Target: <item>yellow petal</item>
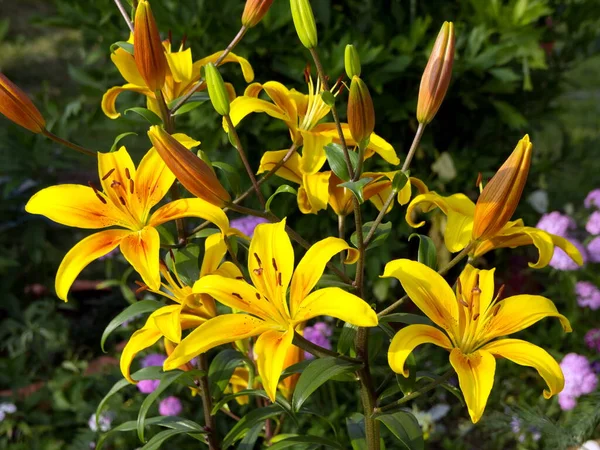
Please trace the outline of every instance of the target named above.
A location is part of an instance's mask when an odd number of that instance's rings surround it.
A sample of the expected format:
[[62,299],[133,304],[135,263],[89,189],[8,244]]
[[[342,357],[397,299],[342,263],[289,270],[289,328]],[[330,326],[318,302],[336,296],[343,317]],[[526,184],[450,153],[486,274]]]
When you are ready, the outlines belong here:
[[495,268],[491,270],[483,270],[475,269],[472,265],[467,264],[460,275],[460,285],[462,292],[466,294],[470,299],[474,289],[476,288],[476,283],[478,280],[478,286],[480,291],[478,303],[473,305],[474,310],[473,315],[484,312],[487,310],[494,297],[494,280]]
[[126,84],[122,86],[116,86],[109,89],[103,96],[101,103],[102,110],[106,116],[114,120],[122,115],[116,110],[116,102],[117,98],[122,92],[127,91],[137,92],[146,96],[154,95],[143,84],[142,86],[134,84]]
[[120,248],[124,256],[127,260],[141,276],[145,284],[152,290],[159,290],[161,285],[161,280],[159,266],[159,257],[160,239],[158,231],[154,227],[148,226],[137,232],[130,232],[121,242]]
[[306,131],[300,131],[303,138],[303,144],[300,168],[301,172],[305,174],[315,174],[322,168],[326,160],[326,156],[324,147],[333,141],[330,136],[320,134]]
[[148,226],[157,226],[168,221],[175,220],[180,218],[197,217],[208,221],[219,227],[224,234],[227,234],[229,229],[229,222],[227,216],[221,209],[206,201],[198,198],[188,198],[173,201],[161,207],[154,212],[149,220]]
[[139,200],[143,211],[147,212],[154,206],[164,197],[175,180],[175,176],[166,165],[156,150],[152,147],[145,155],[140,163],[135,179],[135,184],[136,192],[140,198]]
[[123,145],[117,152],[98,153],[98,172],[103,191],[107,195],[114,205],[122,211],[124,215],[128,215],[134,222],[140,222],[142,213],[140,199],[131,188],[131,180],[136,178],[136,171],[135,166],[129,154]]
[[131,378],[130,371],[131,365],[136,355],[141,351],[155,344],[162,336],[161,332],[155,327],[152,316],[150,316],[147,321],[144,327],[136,331],[131,337],[124,348],[121,355],[120,362],[120,368],[123,375],[130,383],[138,383]]
[[227,247],[222,234],[216,233],[206,238],[205,243],[205,251],[200,272],[200,277],[214,273],[219,267],[227,251]]
[[286,221],[285,219],[280,222],[271,224],[260,224],[255,228],[254,235],[249,248],[248,267],[251,279],[258,291],[268,298],[271,303],[279,310],[283,317],[289,317],[289,310],[286,298],[286,294],[292,275],[294,267],[294,253],[289,236],[285,231]]
[[377,315],[370,305],[360,298],[339,288],[332,287],[320,289],[310,294],[300,302],[294,315],[293,320],[295,324],[299,324],[321,315],[331,316],[360,327],[372,327],[378,324]]
[[103,228],[113,226],[127,227],[131,224],[118,208],[114,207],[112,203],[100,192],[97,196],[91,187],[79,185],[66,184],[45,188],[33,195],[26,205],[25,210],[31,214],[40,214],[58,223],[73,227],[91,229]]
[[[282,167],[277,170],[276,174],[280,177],[298,184],[302,184],[302,175],[300,168],[301,159],[297,152],[295,151]],[[257,174],[261,174],[272,170],[285,156],[288,152],[288,150],[280,150],[278,151],[268,151],[263,154]]]
[[554,358],[547,352],[543,349],[535,345],[525,341],[517,339],[502,339],[488,344],[482,348],[494,355],[506,358],[515,363],[524,366],[533,367],[545,381],[549,389],[545,389],[543,393],[545,398],[549,398],[557,394],[563,390],[564,386],[564,377],[561,368]]
[[117,230],[107,230],[96,233],[84,239],[75,245],[64,257],[58,269],[56,277],[55,286],[57,296],[62,300],[67,301],[67,295],[70,288],[74,281],[82,270],[91,262],[96,259],[107,254],[118,246],[122,239],[132,232],[125,230]]
[[165,53],[170,71],[174,81],[179,83],[192,81],[193,75],[193,66],[191,48],[178,52],[167,52]]
[[196,356],[209,350],[217,346],[258,335],[273,327],[261,319],[245,314],[224,314],[211,319],[207,321],[194,330],[180,342],[172,354],[168,357],[163,366],[165,370],[173,370],[186,363]]
[[161,333],[165,337],[170,341],[174,343],[179,343],[181,340],[182,329],[181,322],[181,316],[183,305],[175,304],[176,305],[171,305],[161,308],[153,313],[152,316],[156,327]]
[[123,77],[128,83],[145,89],[145,82],[138,70],[133,55],[122,48],[119,48],[110,55],[111,59]]
[[393,371],[401,374],[405,377],[409,377],[409,372],[405,367],[405,361],[417,346],[427,343],[433,344],[448,350],[452,349],[452,345],[448,337],[438,329],[431,326],[418,324],[419,325],[410,325],[400,330],[392,339],[388,352],[388,363]]
[[419,309],[425,313],[433,322],[448,332],[454,331],[457,314],[457,304],[454,292],[441,275],[423,264],[406,259],[399,259],[387,263],[382,277],[393,277],[399,280],[407,294]]
[[298,124],[297,110],[295,104],[290,96],[289,90],[281,83],[273,81],[270,81],[263,84],[262,87],[267,94],[273,101],[285,114],[288,122],[293,129]]
[[[222,60],[221,64],[233,62],[234,63],[238,63],[240,66],[246,83],[250,83],[254,78],[254,72],[252,67],[248,61],[244,58],[237,55],[235,53],[229,52],[226,57]],[[224,51],[220,51],[194,62],[193,66],[195,74],[200,72],[200,68],[208,63],[216,63],[216,62]]]
[[242,279],[243,275],[239,268],[233,263],[229,261],[225,261],[214,273],[216,275],[220,275],[224,277],[238,279]]
[[[241,96],[231,102],[230,107],[230,117],[234,126],[236,126],[248,115],[252,113],[265,113],[274,118],[285,122],[289,122],[289,118],[285,112],[279,107],[268,101],[257,98]],[[229,132],[225,120],[222,125],[226,132]]]
[[490,353],[484,350],[480,350],[468,355],[463,354],[459,349],[455,348],[450,352],[450,361],[458,376],[460,388],[464,396],[472,422],[477,423],[480,419],[483,413],[494,382],[495,367],[496,365],[494,356]]
[[265,390],[271,401],[275,402],[277,387],[288,351],[291,347],[294,333],[290,327],[285,333],[278,330],[270,330],[263,333],[257,340],[254,349],[258,371],[262,381]]
[[310,175],[303,175],[303,181],[302,185],[303,189],[304,201],[301,201],[300,189],[299,191],[298,203],[302,212],[306,214],[310,213],[315,214],[319,211],[326,209],[329,196],[329,179],[332,172],[328,171],[326,172],[320,172]]
[[342,239],[329,237],[314,244],[306,253],[297,266],[291,281],[290,298],[290,306],[292,317],[297,307],[302,301],[312,290],[321,277],[325,269],[326,265],[333,256],[345,250],[352,250],[348,256],[350,257],[348,263],[356,258],[357,252],[353,249]]
[[[294,345],[290,345],[288,350],[284,362],[283,369],[287,369],[287,368],[304,360],[304,350]],[[290,400],[294,391],[296,385],[301,374],[297,373],[287,377],[280,383],[279,387],[284,397]]]
[[500,308],[492,319],[486,334],[486,341],[494,338],[512,334],[527,328],[542,319],[548,317],[555,317],[559,319],[565,332],[571,332],[572,330],[568,319],[557,311],[555,304],[550,300],[541,296],[524,294],[507,298],[497,304],[494,308]]

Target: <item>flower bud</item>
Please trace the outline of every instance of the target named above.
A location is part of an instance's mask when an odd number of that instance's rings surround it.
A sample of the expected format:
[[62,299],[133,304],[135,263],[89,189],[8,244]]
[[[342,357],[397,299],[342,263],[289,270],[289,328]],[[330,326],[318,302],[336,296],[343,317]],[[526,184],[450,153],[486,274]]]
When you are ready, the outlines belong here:
[[451,77],[454,57],[454,50],[455,42],[454,27],[452,22],[444,22],[435,43],[422,77],[420,86],[417,109],[417,119],[420,123],[427,124],[432,121],[439,108],[446,94]]
[[527,134],[519,142],[510,156],[487,184],[480,195],[475,207],[473,231],[472,236],[474,240],[484,240],[492,237],[496,234],[505,226],[512,216],[520,200],[528,174],[531,160],[532,145]]
[[357,142],[359,146],[365,145],[365,141],[369,139],[374,130],[375,122],[375,113],[371,97],[368,89],[365,83],[358,76],[354,76],[351,82],[347,113],[348,119],[348,123],[352,137]]
[[159,126],[152,126],[148,132],[148,135],[152,143],[165,163],[185,188],[197,197],[217,206],[222,207],[229,203],[231,199],[230,195],[223,187],[214,173],[208,165],[175,139]]
[[290,0],[291,11],[294,24],[298,35],[303,45],[308,49],[312,49],[316,47],[318,43],[317,31],[313,12],[309,0]]
[[347,76],[351,79],[355,76],[360,77],[361,73],[361,65],[359,56],[354,46],[349,44],[345,49],[345,68]]
[[155,92],[163,87],[168,65],[160,36],[149,4],[147,0],[141,0],[138,4],[135,15],[134,32],[134,57],[137,69],[151,91]]
[[229,115],[230,111],[230,101],[228,92],[225,86],[225,84],[219,71],[213,63],[209,63],[204,66],[204,77],[206,81],[208,91],[211,102],[215,110],[222,116]]
[[242,25],[248,28],[251,28],[257,25],[262,19],[268,11],[274,0],[246,0],[246,4],[243,12],[242,19]]
[[23,91],[10,81],[4,74],[0,73],[0,112],[13,122],[35,133],[41,133],[45,128],[45,120],[32,102]]

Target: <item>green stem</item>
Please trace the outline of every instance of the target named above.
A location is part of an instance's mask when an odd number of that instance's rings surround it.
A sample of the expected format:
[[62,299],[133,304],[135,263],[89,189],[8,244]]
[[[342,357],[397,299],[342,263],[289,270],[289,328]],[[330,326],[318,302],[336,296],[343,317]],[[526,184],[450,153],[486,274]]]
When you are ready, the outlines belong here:
[[355,358],[352,358],[347,356],[322,347],[309,341],[299,334],[295,332],[293,340],[293,344],[317,357],[321,358],[328,357],[334,357],[342,359],[353,363],[363,365],[362,361]]
[[357,330],[356,340],[357,356],[364,364],[362,368],[356,372],[359,379],[360,387],[360,396],[365,418],[365,431],[368,450],[380,450],[380,436],[379,423],[373,416],[375,408],[375,392],[369,366],[368,343],[368,329],[362,327]]
[[417,148],[419,144],[425,128],[425,124],[419,123],[416,133],[402,168],[402,171],[406,171],[409,168]]
[[54,141],[64,146],[77,151],[80,153],[90,156],[96,157],[98,153],[88,149],[61,138],[48,131],[49,130],[43,129],[42,134]]
[[120,0],[114,0],[115,3],[126,23],[132,34],[134,30],[133,24],[130,18]]
[[363,170],[364,160],[365,148],[367,147],[364,145],[359,145],[358,162],[356,172],[355,171],[353,178],[352,176],[352,181],[357,181],[361,176]]
[[212,401],[207,373],[208,373],[208,362],[205,354],[203,353],[198,356],[198,368],[203,371],[201,376],[199,378],[199,386],[202,399],[204,417],[205,421],[206,435],[206,439],[210,450],[218,450],[220,449],[216,432],[216,421],[215,416],[211,415],[212,407]]
[[371,227],[367,235],[364,240],[364,244],[367,248],[369,244],[375,233],[378,226],[382,221],[387,212],[388,209],[397,194],[397,190],[393,189],[392,190],[388,197],[384,203],[379,213]]

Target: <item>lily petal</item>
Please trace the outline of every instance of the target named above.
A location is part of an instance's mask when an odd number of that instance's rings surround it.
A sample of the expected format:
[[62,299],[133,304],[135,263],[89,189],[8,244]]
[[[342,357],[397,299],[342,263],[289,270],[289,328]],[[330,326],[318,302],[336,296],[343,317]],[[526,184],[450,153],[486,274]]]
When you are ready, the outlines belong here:
[[112,119],[116,119],[122,115],[116,110],[116,102],[117,98],[122,92],[129,91],[139,93],[149,97],[155,95],[144,86],[146,85],[126,84],[122,86],[116,86],[109,89],[107,91],[103,96],[101,103],[102,110],[106,116]]
[[305,214],[315,214],[319,211],[327,208],[329,197],[329,179],[331,175],[331,171],[320,172],[310,175],[303,175],[303,181],[302,186],[298,192],[298,201],[299,209]]
[[[302,174],[300,170],[301,160],[297,152],[294,152],[282,167],[277,170],[276,174],[280,177],[298,184],[302,184]],[[269,171],[281,161],[289,151],[287,150],[280,150],[278,151],[268,151],[263,154],[257,174],[261,174]]]
[[272,328],[273,326],[258,318],[245,314],[224,314],[211,319],[207,321],[195,329],[187,336],[180,343],[164,363],[164,370],[173,370],[186,363],[196,356],[209,350],[217,346],[258,335]]
[[460,388],[464,396],[472,422],[477,423],[480,419],[484,411],[490,393],[493,386],[496,363],[493,355],[485,350],[480,350],[470,354],[465,355],[458,348],[454,348],[450,354],[450,361],[458,376]]
[[[112,61],[128,84],[134,85],[148,90],[145,86],[145,82],[138,70],[133,55],[122,48],[118,47],[110,56]],[[130,43],[133,43],[132,38]]]
[[123,145],[117,152],[98,153],[98,172],[100,180],[104,193],[109,197],[113,204],[122,211],[125,215],[129,215],[133,221],[139,220],[141,216],[141,206],[139,198],[135,194],[135,188],[132,193],[131,184],[131,180],[136,178],[136,171],[135,166],[129,154]]
[[405,367],[405,361],[418,345],[429,343],[433,344],[448,350],[452,349],[452,344],[447,336],[438,329],[428,325],[417,324],[419,325],[410,325],[403,328],[393,337],[388,352],[388,363],[393,371],[401,374],[405,377],[409,377],[409,372]]
[[229,222],[227,216],[221,209],[206,201],[198,198],[187,198],[170,202],[156,210],[149,219],[148,226],[157,226],[168,221],[175,220],[180,218],[197,217],[208,221],[216,225],[226,235],[229,230]]
[[136,355],[143,350],[154,345],[162,336],[162,334],[154,325],[152,316],[150,316],[144,327],[136,331],[130,338],[122,352],[120,360],[120,368],[123,375],[130,383],[136,384],[137,382],[131,378],[130,371],[131,365]]
[[[229,62],[238,63],[240,66],[246,83],[252,82],[254,78],[254,72],[252,67],[250,63],[246,59],[235,54],[236,53],[229,52],[225,58],[221,61],[221,65],[225,63],[231,63]],[[215,63],[220,57],[223,52],[222,50],[211,55],[194,62],[193,66],[194,68],[194,73],[200,73],[201,67],[209,63]]]
[[329,237],[314,244],[306,253],[297,266],[291,281],[290,298],[290,307],[292,316],[301,302],[310,293],[321,277],[327,264],[333,256],[345,250],[349,250],[346,263],[355,262],[358,256],[358,252],[347,244],[343,239],[331,237]]
[[[265,113],[274,118],[289,123],[290,118],[287,115],[281,108],[268,101],[257,98],[241,96],[231,102],[230,107],[230,117],[234,126],[236,126],[248,115],[252,113]],[[224,130],[228,133],[228,128],[224,120],[223,125]]]
[[457,302],[454,292],[441,275],[425,265],[418,262],[406,259],[397,259],[386,264],[382,277],[393,277],[399,280],[407,294],[419,309],[425,313],[434,323],[449,332],[454,329],[458,320]]
[[326,154],[324,150],[325,146],[332,142],[332,138],[329,136],[307,131],[300,131],[303,138],[303,144],[300,168],[301,172],[308,175],[317,173],[323,166],[326,160]]
[[295,104],[290,97],[289,90],[281,83],[274,81],[270,81],[262,84],[263,89],[272,100],[285,114],[288,119],[286,120],[294,129],[298,122],[297,111]]
[[543,393],[545,398],[548,399],[562,391],[565,382],[563,373],[559,365],[553,357],[543,349],[526,341],[515,339],[502,339],[488,344],[482,348],[495,356],[503,357],[517,364],[524,366],[533,367],[545,381],[549,389],[545,389]]
[[494,298],[494,280],[495,268],[490,270],[481,270],[475,269],[472,265],[467,264],[460,275],[460,284],[462,292],[470,294],[476,287],[476,282],[478,279],[478,286],[480,291],[478,304],[473,305],[474,310],[472,315],[486,311]]
[[164,52],[174,81],[179,83],[183,82],[187,82],[193,78],[193,66],[191,48],[177,52]]
[[378,324],[377,315],[370,305],[360,298],[339,288],[332,287],[317,290],[310,294],[300,302],[292,319],[297,324],[305,322],[315,317],[323,315],[335,317],[351,324],[362,327],[372,327]]
[[181,316],[183,305],[176,304],[163,307],[156,311],[152,315],[155,326],[161,333],[165,337],[170,341],[174,343],[179,343],[181,340],[182,329],[181,322]]
[[227,251],[227,247],[222,234],[217,233],[207,237],[205,241],[205,251],[200,272],[200,278],[206,275],[214,273],[219,267]]
[[141,276],[145,284],[152,290],[159,290],[161,285],[161,281],[159,265],[159,257],[160,239],[158,231],[154,227],[148,226],[137,232],[129,232],[127,236],[122,239],[120,246],[122,253],[127,260]]
[[288,329],[285,333],[278,330],[270,330],[263,333],[257,340],[254,349],[259,374],[266,392],[273,403],[275,400],[277,387],[281,373],[283,370],[286,356],[292,344],[294,334],[293,329]]
[[80,273],[89,263],[98,258],[105,255],[117,247],[122,240],[131,233],[131,231],[115,229],[102,231],[89,236],[78,243],[65,255],[58,269],[55,284],[55,289],[58,297],[67,302],[67,295],[70,288],[74,281]]

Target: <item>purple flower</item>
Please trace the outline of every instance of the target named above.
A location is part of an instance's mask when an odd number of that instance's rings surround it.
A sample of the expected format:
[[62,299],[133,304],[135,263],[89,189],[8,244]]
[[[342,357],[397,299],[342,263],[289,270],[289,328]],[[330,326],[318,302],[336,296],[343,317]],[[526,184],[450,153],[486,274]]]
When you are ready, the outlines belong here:
[[562,410],[571,410],[576,406],[578,397],[582,395],[588,394],[594,391],[598,382],[598,378],[592,369],[590,363],[586,357],[575,353],[570,353],[565,356],[560,364],[562,370],[565,378],[565,384],[564,388],[558,395],[559,404]]
[[587,248],[587,253],[588,251],[590,261],[596,263],[600,262],[600,236],[598,236],[588,243]]
[[[304,338],[313,343],[327,349],[331,350],[332,346],[329,338],[332,336],[333,331],[327,323],[323,322],[316,322],[313,326],[309,326],[305,328],[303,334]],[[311,354],[305,351],[305,359],[311,359],[315,357]]]
[[268,222],[268,220],[260,217],[246,216],[235,219],[230,222],[230,226],[237,229],[246,235],[252,237],[255,229],[257,225]]
[[[579,270],[581,267],[574,261],[559,247],[555,246],[553,256],[549,264],[552,267],[558,270],[565,271]],[[585,249],[581,243],[577,240],[573,238],[567,238],[571,244],[573,244],[581,253],[584,265],[587,261],[587,254]]]
[[141,363],[142,367],[158,366],[162,366],[165,360],[166,360],[166,356],[161,354],[155,353],[148,355],[144,357]]
[[586,281],[580,281],[576,283],[575,289],[579,306],[584,307],[588,307],[593,310],[600,309],[600,290],[593,283]]
[[561,237],[567,237],[568,231],[576,228],[576,223],[572,218],[557,211],[553,211],[553,212],[545,214],[541,217],[536,226],[538,228]]
[[181,413],[183,409],[183,406],[181,402],[177,397],[173,396],[169,396],[161,401],[159,405],[159,414],[163,416],[175,416]]
[[595,207],[600,209],[600,189],[595,189],[588,193],[585,200],[584,201],[584,206],[587,208],[591,208],[595,206]]
[[599,235],[600,233],[600,210],[597,210],[592,213],[590,217],[589,217],[585,227],[588,232],[593,235]]
[[598,329],[592,329],[587,332],[584,338],[584,340],[586,344],[590,349],[594,350],[599,353],[600,353],[600,329],[596,328]]
[[105,413],[101,413],[98,419],[98,423],[96,423],[96,413],[92,414],[88,421],[88,425],[91,431],[96,432],[99,430],[103,432],[110,430],[112,422],[115,418],[115,414],[109,411]]
[[159,386],[160,382],[160,380],[142,380],[138,382],[137,387],[140,392],[146,394],[152,393]]

